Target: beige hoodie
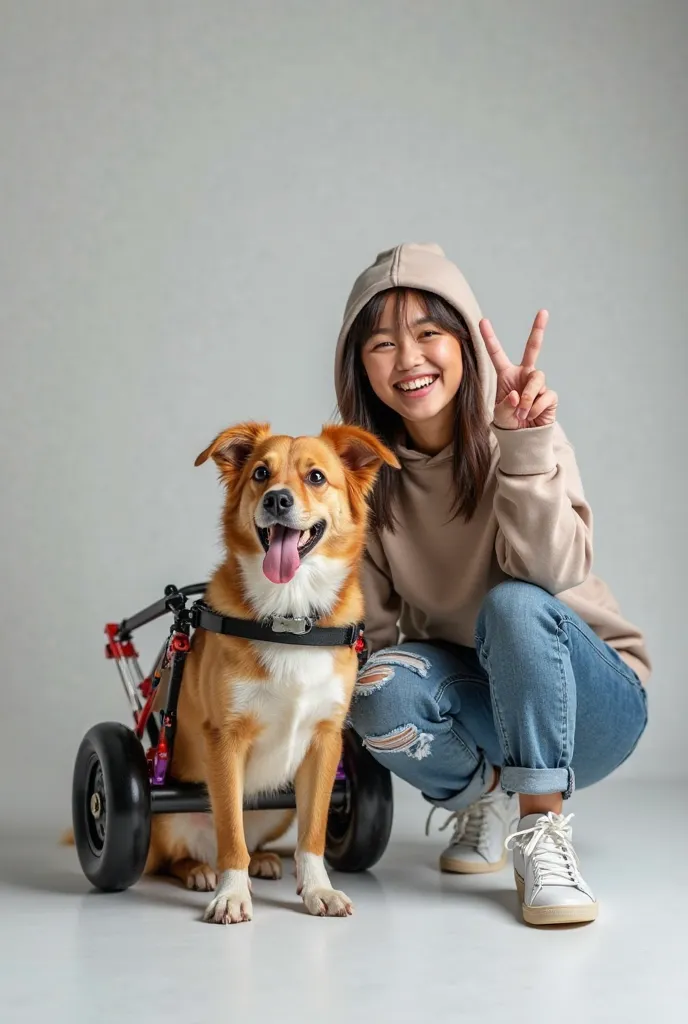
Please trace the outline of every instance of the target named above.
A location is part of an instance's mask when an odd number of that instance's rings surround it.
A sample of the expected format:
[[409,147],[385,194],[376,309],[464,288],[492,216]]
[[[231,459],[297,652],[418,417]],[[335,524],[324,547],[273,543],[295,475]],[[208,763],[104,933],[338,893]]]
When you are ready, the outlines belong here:
[[[511,577],[539,585],[565,602],[647,682],[651,666],[640,631],[622,617],[609,587],[590,572],[592,559],[592,513],[586,501],[573,449],[559,423],[544,427],[514,430],[491,429],[493,455],[490,475],[481,501],[471,522],[450,516],[453,502],[451,445],[433,457],[401,447],[396,450],[402,466],[396,531],[371,530],[363,577],[366,606],[366,635],[371,651],[405,640],[441,639],[473,647],[476,619],[486,593],[498,583]],[[339,398],[342,351],[353,320],[368,300],[381,291],[398,285],[437,293],[461,313],[469,327],[475,349],[488,415],[493,413],[497,377],[478,328],[481,315],[476,299],[461,273],[437,245],[405,244],[383,253],[355,282],[347,303],[335,359],[335,382]]]

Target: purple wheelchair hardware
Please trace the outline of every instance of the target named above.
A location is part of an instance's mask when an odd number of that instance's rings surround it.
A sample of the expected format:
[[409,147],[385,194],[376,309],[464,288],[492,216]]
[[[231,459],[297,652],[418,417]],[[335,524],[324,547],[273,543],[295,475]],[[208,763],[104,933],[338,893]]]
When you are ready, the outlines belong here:
[[164,785],[166,777],[168,762],[167,756],[161,756],[157,751],[149,762],[149,776],[151,785],[156,786]]

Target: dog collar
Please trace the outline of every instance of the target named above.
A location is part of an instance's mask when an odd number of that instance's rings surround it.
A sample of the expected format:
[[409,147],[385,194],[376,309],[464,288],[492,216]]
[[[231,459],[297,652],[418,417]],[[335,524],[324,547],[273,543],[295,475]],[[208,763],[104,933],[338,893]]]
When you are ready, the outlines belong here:
[[301,646],[332,647],[344,646],[353,648],[360,657],[365,648],[364,638],[364,623],[360,622],[342,627],[320,627],[312,617],[273,616],[260,621],[220,615],[202,601],[198,601],[191,607],[191,625],[208,631],[250,640]]

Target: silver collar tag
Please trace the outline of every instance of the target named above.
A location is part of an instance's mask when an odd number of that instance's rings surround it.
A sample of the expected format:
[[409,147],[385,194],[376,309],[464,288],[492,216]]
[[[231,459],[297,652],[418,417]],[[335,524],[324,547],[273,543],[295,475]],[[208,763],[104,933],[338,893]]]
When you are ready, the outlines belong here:
[[313,621],[307,617],[298,617],[278,616],[272,616],[271,625],[272,631],[276,633],[290,633],[296,635],[303,635],[309,633],[313,627]]

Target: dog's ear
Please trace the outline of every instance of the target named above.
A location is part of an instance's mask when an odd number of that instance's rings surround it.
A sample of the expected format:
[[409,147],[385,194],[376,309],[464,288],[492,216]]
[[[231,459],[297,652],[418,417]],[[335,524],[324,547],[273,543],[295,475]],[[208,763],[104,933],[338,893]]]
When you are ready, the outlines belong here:
[[208,458],[212,457],[223,476],[232,476],[239,472],[250,458],[257,444],[271,434],[270,424],[247,422],[228,428],[220,433],[206,449],[197,456],[194,465],[199,466],[206,462]]
[[345,466],[355,477],[364,495],[367,495],[374,485],[378,472],[383,464],[395,469],[401,469],[395,454],[374,435],[356,426],[327,424],[323,428],[321,437],[332,446]]

